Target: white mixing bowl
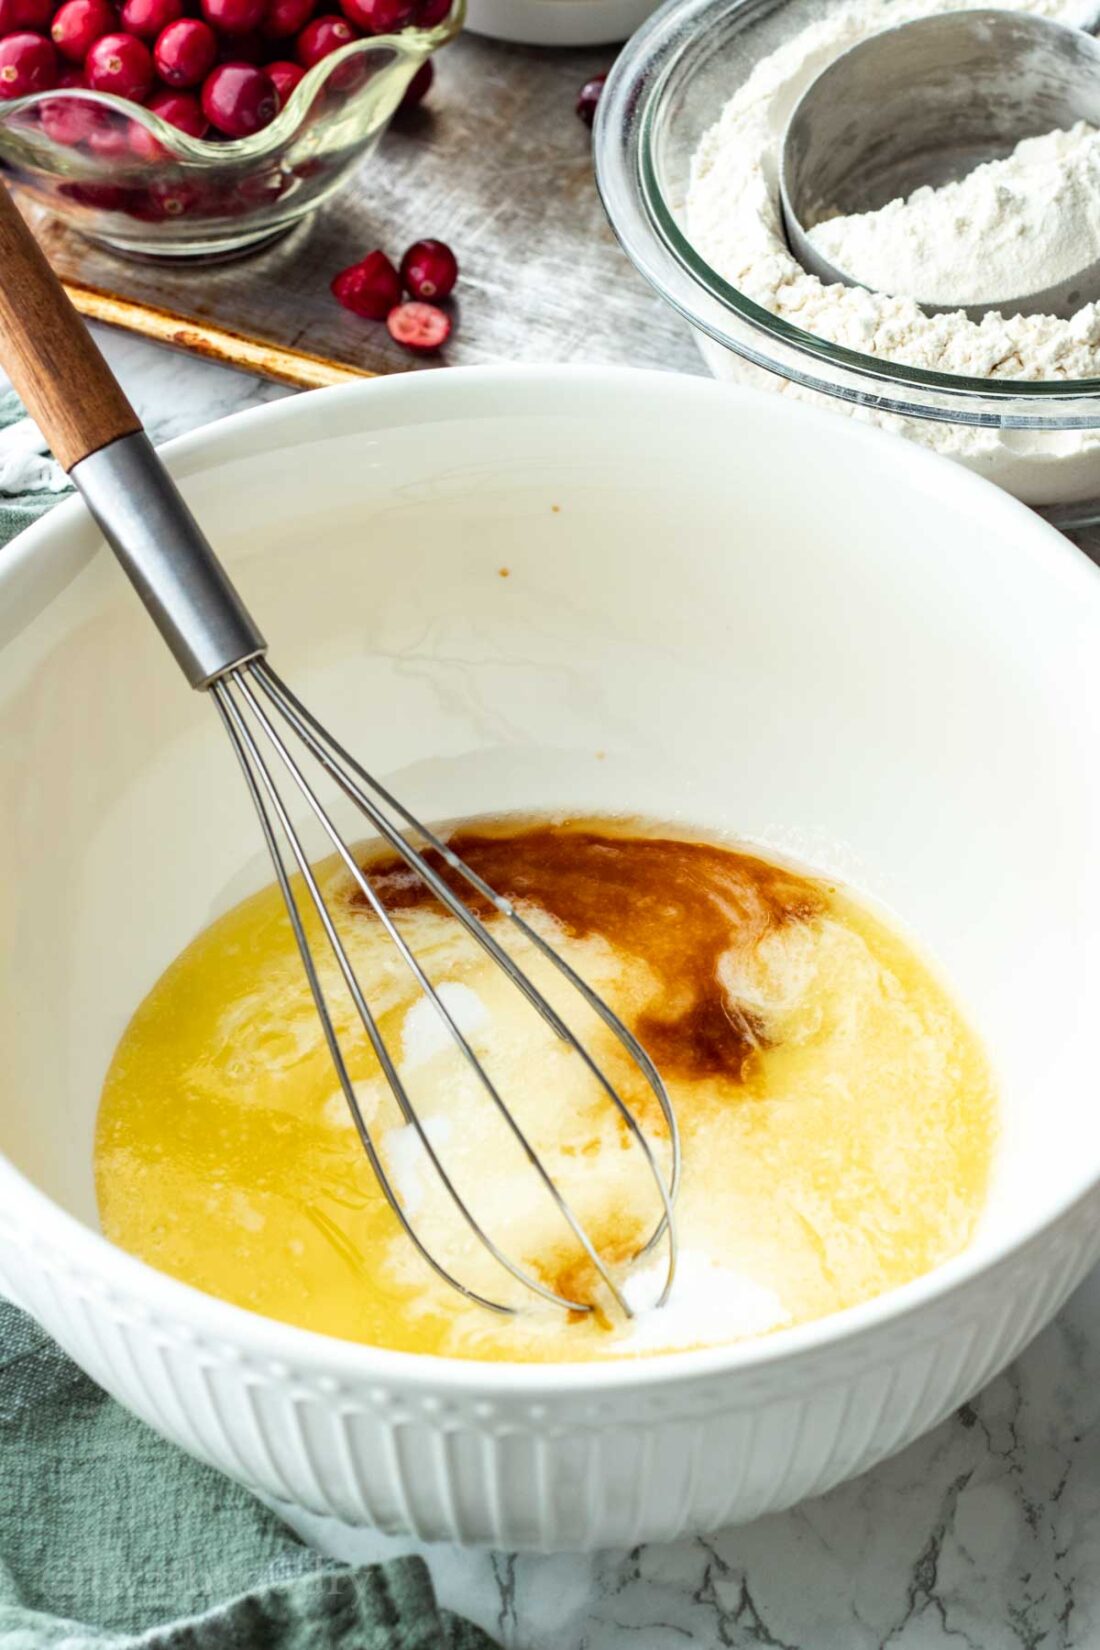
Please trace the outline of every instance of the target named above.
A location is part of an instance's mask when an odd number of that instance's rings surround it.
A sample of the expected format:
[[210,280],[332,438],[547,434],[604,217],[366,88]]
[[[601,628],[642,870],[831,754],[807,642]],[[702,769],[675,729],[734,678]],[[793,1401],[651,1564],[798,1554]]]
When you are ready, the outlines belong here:
[[170,1439],[285,1506],[430,1538],[544,1549],[624,1545],[750,1518],[831,1486],[897,1449],[947,1414],[1024,1346],[1100,1254],[1095,1026],[1100,954],[1100,578],[1055,533],[993,487],[900,441],[764,396],[686,378],[608,370],[498,369],[427,374],[318,393],[248,413],[171,445],[168,460],[268,630],[274,657],[352,747],[428,818],[538,805],[626,809],[731,828],[842,875],[895,909],[943,967],[991,1050],[1003,1084],[1004,1138],[988,1213],[970,1250],[932,1275],[860,1308],[753,1344],[605,1366],[497,1367],[371,1350],[264,1321],[157,1274],[97,1235],[90,1148],[101,1078],[128,1014],[168,960],[210,916],[268,876],[248,804],[212,707],[188,690],[76,502],[63,507],[0,558],[0,842],[6,982],[2,1012],[0,1282],[111,1392]]

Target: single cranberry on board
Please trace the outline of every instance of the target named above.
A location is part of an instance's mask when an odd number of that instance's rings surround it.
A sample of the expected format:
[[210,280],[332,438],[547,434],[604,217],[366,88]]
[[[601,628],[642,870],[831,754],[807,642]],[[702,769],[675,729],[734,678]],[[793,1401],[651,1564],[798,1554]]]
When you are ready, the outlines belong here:
[[199,85],[214,66],[218,49],[217,38],[212,28],[200,19],[183,18],[168,25],[158,37],[154,49],[154,59],[157,72],[166,84],[175,88],[188,88]]
[[387,256],[380,250],[374,250],[359,262],[339,272],[331,282],[331,291],[340,303],[353,313],[365,319],[380,321],[385,320],[390,311],[400,303],[402,295],[401,281],[397,270]]
[[[164,90],[150,97],[147,108],[168,124],[196,139],[202,139],[208,134],[209,126],[198,98],[192,93]],[[140,158],[153,162],[166,157],[168,153],[160,141],[140,122],[133,121],[130,132],[130,147]]]
[[27,31],[20,31],[0,40],[0,98],[7,100],[18,98],[37,92],[52,89],[56,86],[59,67],[56,50],[50,41],[37,34]]
[[416,10],[416,0],[340,0],[342,10],[351,23],[371,35],[387,34],[401,31],[412,21]]
[[110,93],[137,103],[144,103],[153,87],[155,76],[154,60],[148,47],[134,36],[119,32],[102,36],[92,45],[85,60],[85,70],[89,85],[95,91]]
[[265,65],[265,70],[275,86],[279,97],[280,108],[284,108],[298,85],[304,77],[305,72],[301,66],[289,61],[279,60]]
[[578,115],[590,128],[594,121],[597,106],[607,78],[606,71],[591,78],[582,85],[578,94],[575,107]]
[[440,240],[426,239],[414,243],[405,253],[400,266],[400,273],[404,287],[414,299],[436,301],[447,297],[455,286],[458,275],[458,263],[451,249]]
[[120,15],[121,24],[124,29],[150,42],[155,41],[164,28],[184,15],[184,0],[123,0]]
[[416,301],[406,301],[391,310],[386,319],[387,328],[392,338],[403,347],[414,353],[423,354],[435,353],[446,341],[452,330],[452,318],[435,304]]
[[204,82],[201,97],[202,110],[209,122],[227,137],[247,137],[264,128],[274,119],[279,107],[278,93],[269,76],[262,70],[251,64],[230,62],[215,67]]
[[422,63],[410,81],[402,98],[399,108],[403,110],[414,108],[420,104],[430,89],[434,78],[434,67],[430,57]]
[[107,0],[65,0],[54,15],[50,28],[50,34],[54,44],[64,57],[79,65],[83,64],[92,45],[105,35],[117,30],[118,18],[114,8]]

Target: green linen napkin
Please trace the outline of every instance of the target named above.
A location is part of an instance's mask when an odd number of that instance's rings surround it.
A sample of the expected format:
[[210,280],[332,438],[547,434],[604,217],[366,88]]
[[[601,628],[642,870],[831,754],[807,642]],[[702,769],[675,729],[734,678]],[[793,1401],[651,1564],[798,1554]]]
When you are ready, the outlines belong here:
[[71,489],[67,477],[47,452],[45,445],[35,427],[26,418],[23,408],[13,392],[0,392],[0,547],[39,517]]
[[[358,1569],[331,1564],[306,1547],[248,1492],[182,1453],[129,1415],[75,1366],[27,1316],[0,1298],[0,1650],[495,1650],[482,1630],[438,1608],[427,1568],[418,1557]],[[30,429],[15,426],[23,411],[13,396],[0,396],[0,546],[64,495],[67,484]]]

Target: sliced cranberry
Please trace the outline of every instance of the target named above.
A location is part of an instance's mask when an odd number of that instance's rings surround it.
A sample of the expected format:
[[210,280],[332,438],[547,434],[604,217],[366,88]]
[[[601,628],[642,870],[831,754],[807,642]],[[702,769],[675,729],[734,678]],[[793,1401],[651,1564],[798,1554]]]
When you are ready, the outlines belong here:
[[246,35],[259,28],[264,16],[265,0],[201,0],[201,10],[208,23],[221,33],[232,36]]
[[117,29],[118,25],[117,15],[109,0],[65,0],[54,16],[50,31],[54,44],[63,55],[74,63],[82,65],[92,45],[103,36]]
[[418,106],[423,100],[432,85],[434,77],[434,68],[430,58],[423,62],[410,81],[398,108],[405,110]]
[[155,66],[160,76],[171,88],[186,88],[201,84],[213,66],[217,55],[217,38],[210,26],[201,20],[190,18],[183,18],[168,25],[158,37],[154,49]]
[[88,52],[84,65],[89,85],[94,90],[115,95],[143,104],[152,89],[155,77],[154,60],[147,46],[133,36],[119,32],[105,35],[95,41]]
[[311,19],[316,8],[316,0],[270,0],[262,24],[262,32],[271,39],[291,38],[299,33]]
[[56,84],[59,68],[56,50],[49,40],[28,31],[22,31],[9,35],[0,41],[0,99],[10,100],[53,88]]
[[401,302],[401,282],[397,270],[382,250],[371,251],[363,260],[339,272],[331,283],[331,292],[343,306],[362,318],[377,321],[385,320],[390,311]]
[[295,53],[298,63],[307,70],[329,55],[349,44],[358,37],[355,31],[343,17],[321,16],[306,24],[297,37],[295,44]]
[[204,82],[201,95],[202,109],[208,121],[222,133],[231,137],[247,137],[264,128],[274,119],[279,107],[278,93],[269,76],[256,66],[245,63],[226,63],[215,67]]
[[414,353],[427,354],[436,352],[446,341],[452,329],[451,316],[434,304],[416,301],[407,301],[390,310],[386,320],[387,329],[396,342]]
[[604,71],[585,82],[578,93],[575,106],[578,115],[590,128],[593,123],[598,102],[608,74]]
[[399,32],[411,23],[416,9],[416,0],[340,0],[343,12],[351,23],[366,33],[374,35]]
[[458,263],[451,249],[442,241],[426,239],[414,243],[405,253],[400,266],[401,279],[405,288],[414,299],[436,301],[447,297],[454,288],[458,275]]
[[[207,135],[208,125],[198,98],[190,93],[165,90],[154,95],[147,104],[148,109],[170,125],[192,137],[200,139]],[[141,122],[133,121],[129,135],[130,146],[134,153],[144,160],[155,162],[165,157],[167,153],[160,141]]]
[[305,73],[301,66],[292,62],[280,60],[266,64],[266,72],[274,84],[279,97],[280,108],[285,107],[294,91],[303,78]]
[[424,29],[431,29],[436,27],[448,17],[452,9],[453,0],[420,0],[417,10],[415,20],[418,27]]
[[183,0],[123,0],[120,16],[123,28],[148,41],[154,41],[167,26],[184,15]]

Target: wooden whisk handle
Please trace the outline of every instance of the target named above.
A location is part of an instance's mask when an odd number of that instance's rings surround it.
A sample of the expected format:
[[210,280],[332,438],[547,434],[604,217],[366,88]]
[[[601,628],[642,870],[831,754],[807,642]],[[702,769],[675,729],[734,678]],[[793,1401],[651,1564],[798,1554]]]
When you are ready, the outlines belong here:
[[142,426],[6,189],[0,183],[0,362],[65,470],[124,435],[135,434]]

